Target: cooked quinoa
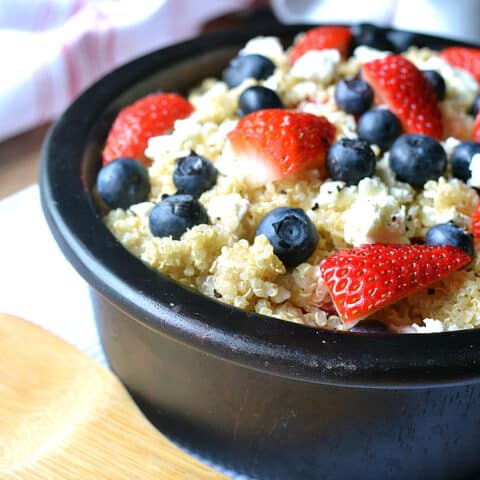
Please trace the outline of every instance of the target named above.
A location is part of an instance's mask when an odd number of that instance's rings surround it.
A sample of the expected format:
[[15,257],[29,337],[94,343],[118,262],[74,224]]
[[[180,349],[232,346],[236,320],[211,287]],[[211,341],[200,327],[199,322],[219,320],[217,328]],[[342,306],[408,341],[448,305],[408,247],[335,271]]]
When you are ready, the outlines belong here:
[[[314,327],[345,329],[339,317],[328,313],[320,307],[328,301],[329,294],[322,281],[319,266],[321,260],[339,249],[373,242],[404,243],[423,237],[430,226],[451,221],[467,229],[479,199],[475,190],[460,180],[446,176],[426,183],[422,190],[396,180],[388,165],[388,152],[382,156],[378,147],[372,146],[377,158],[376,174],[354,186],[347,186],[342,182],[321,179],[317,170],[307,170],[265,185],[256,185],[236,176],[234,159],[226,136],[235,126],[238,120],[236,113],[239,95],[250,85],[264,85],[276,91],[286,107],[327,117],[337,128],[337,138],[356,137],[356,123],[354,117],[338,109],[333,97],[336,82],[343,77],[357,74],[362,64],[386,53],[360,46],[349,60],[343,62],[336,50],[309,52],[291,67],[279,40],[273,37],[252,39],[245,47],[243,53],[258,53],[271,59],[276,65],[276,71],[264,81],[249,79],[231,90],[219,79],[207,79],[189,94],[189,100],[196,109],[190,117],[177,121],[171,134],[151,138],[145,155],[154,161],[149,169],[151,188],[149,201],[132,206],[128,210],[114,209],[103,218],[107,226],[121,243],[150,267],[203,294],[239,308]],[[480,327],[480,262],[477,252],[469,266],[375,314],[374,318],[387,323],[392,330],[405,332],[428,332]],[[200,202],[205,206],[211,223],[194,226],[178,240],[152,237],[148,224],[149,214],[162,195],[176,193],[172,178],[176,158],[188,155],[191,150],[210,159],[219,171],[216,185],[201,195]],[[319,243],[308,261],[288,270],[277,257],[265,236],[254,237],[260,221],[272,208],[287,206],[303,209],[319,232]],[[444,114],[466,119],[466,111],[478,93],[478,84],[468,73],[451,67],[430,50],[411,47],[404,55],[420,68],[434,69],[441,73],[447,83],[447,97],[440,105]],[[442,143],[448,156],[459,141],[452,137]]]

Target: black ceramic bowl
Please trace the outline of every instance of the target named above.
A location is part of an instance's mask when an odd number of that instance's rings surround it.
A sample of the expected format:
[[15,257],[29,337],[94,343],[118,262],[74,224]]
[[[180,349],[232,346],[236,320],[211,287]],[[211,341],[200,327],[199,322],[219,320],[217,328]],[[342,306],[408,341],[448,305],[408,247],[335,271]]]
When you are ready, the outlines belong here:
[[[409,335],[345,333],[308,328],[232,308],[188,290],[143,265],[140,260],[129,254],[104,227],[90,195],[100,164],[100,151],[112,121],[119,108],[150,92],[160,89],[184,92],[206,76],[219,75],[230,59],[253,34],[274,34],[291,43],[294,34],[308,27],[297,26],[241,32],[218,33],[161,50],[134,61],[106,76],[77,99],[52,128],[43,149],[41,172],[41,196],[46,218],[58,243],[68,259],[90,285],[97,324],[109,363],[156,426],[176,442],[216,464],[258,479],[430,479],[473,478],[480,473],[480,330],[424,335]],[[438,49],[452,42],[428,36],[417,36],[415,41]]]

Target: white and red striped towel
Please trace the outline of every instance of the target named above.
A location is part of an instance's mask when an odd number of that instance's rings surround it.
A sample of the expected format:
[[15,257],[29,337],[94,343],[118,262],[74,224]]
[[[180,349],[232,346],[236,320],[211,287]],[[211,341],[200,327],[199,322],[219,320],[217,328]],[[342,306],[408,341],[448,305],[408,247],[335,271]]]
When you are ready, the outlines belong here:
[[207,20],[248,6],[252,0],[210,0],[206,2],[195,0],[0,0],[0,62],[2,73],[0,77],[0,141],[8,137],[54,118],[68,105],[70,101],[95,80],[114,67],[151,50],[197,35],[200,27]]
[[[0,77],[0,141],[56,117],[81,91],[106,72],[131,59],[152,50],[196,35],[203,23],[210,19],[232,11],[241,10],[253,4],[252,0],[0,0],[0,62],[2,73]],[[479,41],[478,25],[480,2],[473,0],[367,0],[360,2],[349,0],[270,0],[273,9],[280,20],[286,23],[297,22],[313,23],[325,21],[330,22],[373,21],[381,24],[443,34],[474,41]]]

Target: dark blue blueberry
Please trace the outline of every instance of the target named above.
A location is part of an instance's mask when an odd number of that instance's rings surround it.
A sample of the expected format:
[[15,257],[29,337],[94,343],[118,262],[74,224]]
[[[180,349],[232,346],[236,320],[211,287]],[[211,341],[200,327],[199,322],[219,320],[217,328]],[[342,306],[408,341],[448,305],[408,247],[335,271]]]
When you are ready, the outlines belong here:
[[357,127],[359,138],[366,141],[371,144],[376,144],[383,150],[387,150],[393,142],[402,132],[402,127],[400,122],[396,116],[389,110],[382,108],[370,110],[363,114],[359,120]]
[[428,136],[421,134],[406,134],[399,137],[391,146],[389,160],[390,166],[400,181],[406,182],[415,187],[422,187],[429,180],[435,180],[444,174],[447,164],[447,160],[446,153],[440,143]]
[[386,37],[392,46],[386,50],[390,50],[399,53],[406,51],[410,46],[415,46],[419,47],[426,46],[424,38],[420,35],[413,33],[414,32],[392,30],[386,33]]
[[461,228],[450,222],[442,224],[439,224],[432,227],[426,232],[425,243],[431,245],[450,245],[462,249],[471,257],[473,257],[474,252],[472,236],[468,234]]
[[388,333],[389,331],[388,327],[383,323],[377,320],[373,319],[367,319],[361,321],[348,331],[352,332],[366,334],[381,334]]
[[480,95],[478,95],[474,101],[471,108],[470,112],[472,116],[476,117],[480,109]]
[[224,80],[230,88],[237,86],[242,83],[242,81],[248,78],[253,78],[258,80],[268,78],[275,71],[275,65],[271,60],[261,55],[255,54],[250,54],[246,55],[240,55],[232,59],[223,76]]
[[376,26],[368,23],[360,23],[352,27],[352,31],[354,46],[365,45],[376,49],[393,51],[394,47],[390,40],[387,37],[385,29]]
[[237,114],[241,117],[253,112],[264,109],[268,109],[283,108],[284,106],[276,92],[268,88],[261,86],[255,86],[247,88],[243,91],[239,98],[238,110]]
[[210,160],[197,154],[193,151],[187,156],[176,159],[176,166],[173,172],[173,182],[177,189],[177,193],[182,194],[189,194],[195,197],[199,197],[204,192],[210,189],[216,184],[218,172]]
[[112,209],[119,208],[125,209],[132,205],[146,200],[150,191],[150,185],[148,171],[144,165],[134,159],[126,158],[118,158],[105,165],[98,173],[96,185],[98,194],[108,207]]
[[152,235],[159,237],[166,237],[171,236],[175,239],[179,239],[188,229],[196,225],[208,223],[208,216],[206,211],[202,204],[191,195],[183,194],[175,194],[167,197],[161,200],[153,209],[150,214],[149,221],[149,225]]
[[358,115],[363,113],[371,107],[374,98],[373,91],[368,83],[359,78],[352,78],[348,79],[342,79],[337,83],[334,96],[336,103],[341,110],[354,115]]
[[457,145],[452,152],[451,157],[452,172],[454,176],[466,182],[471,176],[471,172],[469,168],[473,157],[476,154],[480,154],[480,143],[471,141],[466,141]]
[[434,70],[423,70],[422,72],[425,77],[432,86],[436,94],[438,100],[441,101],[445,99],[446,91],[446,84],[443,76]]
[[373,176],[375,171],[376,161],[374,153],[367,142],[357,139],[342,138],[331,146],[327,154],[326,162],[329,174],[332,179],[346,182],[347,185],[357,185],[362,178]]
[[294,267],[307,260],[316,248],[319,238],[317,230],[307,215],[302,209],[287,207],[279,207],[269,212],[261,221],[256,232],[256,236],[264,234],[272,245],[274,250],[275,255],[279,258],[286,267]]

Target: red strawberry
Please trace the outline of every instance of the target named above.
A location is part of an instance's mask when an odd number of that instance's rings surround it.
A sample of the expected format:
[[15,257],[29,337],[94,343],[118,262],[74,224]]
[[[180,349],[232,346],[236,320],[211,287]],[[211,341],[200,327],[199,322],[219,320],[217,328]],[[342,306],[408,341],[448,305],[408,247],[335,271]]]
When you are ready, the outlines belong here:
[[471,226],[472,232],[475,238],[480,238],[480,202],[479,202],[474,213],[473,214],[471,220]]
[[409,61],[400,55],[388,55],[387,57],[366,63],[362,67],[362,73],[365,80],[371,85],[374,90],[377,103],[385,103],[399,118],[405,131],[409,133],[422,133],[437,139],[441,138],[443,129],[442,122],[442,116],[435,93],[431,85],[422,73]]
[[473,133],[472,137],[473,141],[480,142],[480,109],[476,117],[473,128]]
[[320,265],[321,273],[344,324],[348,327],[352,327],[359,321],[390,304],[425,287],[467,264],[472,259],[464,250],[448,245],[368,244],[352,249],[345,249],[326,258]]
[[309,51],[313,50],[336,49],[340,51],[342,57],[346,58],[348,55],[352,36],[350,28],[338,26],[320,26],[307,31],[292,48],[289,55],[290,61],[293,64],[296,60]]
[[336,128],[326,118],[317,116],[309,113],[290,111],[282,109],[267,109],[254,112],[242,118],[234,129],[228,135],[234,154],[239,161],[239,169],[257,183],[262,184],[283,178],[295,172],[308,168],[319,168],[322,178],[326,178],[327,174],[325,163],[326,152],[335,138]]
[[103,153],[103,165],[119,157],[130,157],[150,166],[150,160],[145,157],[144,153],[149,138],[169,132],[173,127],[175,120],[187,117],[193,110],[193,106],[185,99],[179,95],[172,93],[160,93],[149,95],[137,101],[119,112],[108,135]]
[[454,46],[443,50],[440,54],[451,66],[463,69],[469,72],[480,82],[480,49],[476,48],[470,48],[466,47]]

